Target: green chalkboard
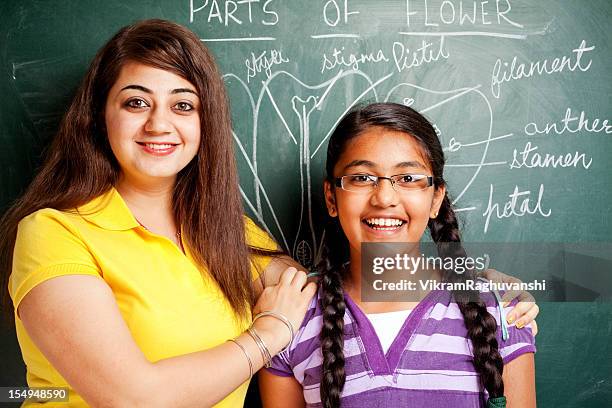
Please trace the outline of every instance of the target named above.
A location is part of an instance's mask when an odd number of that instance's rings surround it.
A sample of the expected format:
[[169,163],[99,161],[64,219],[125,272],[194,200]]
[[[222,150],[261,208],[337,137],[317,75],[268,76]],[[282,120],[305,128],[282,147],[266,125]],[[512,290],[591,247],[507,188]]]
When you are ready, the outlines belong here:
[[[453,201],[462,218],[464,239],[471,241],[504,242],[608,242],[612,224],[612,70],[612,40],[609,30],[612,8],[610,0],[499,0],[495,1],[439,0],[288,0],[74,1],[52,2],[25,0],[2,5],[0,12],[0,154],[0,207],[5,208],[27,185],[90,59],[104,42],[121,27],[136,20],[155,17],[173,20],[192,29],[215,54],[225,78],[232,106],[236,146],[245,209],[304,265],[316,261],[322,233],[321,185],[327,138],[341,116],[358,102],[390,101],[408,104],[425,113],[437,127],[448,158],[446,174]],[[539,406],[564,407],[605,406],[612,396],[612,364],[609,338],[612,334],[612,307],[607,303],[543,303],[538,321],[541,331],[536,358]],[[3,354],[15,357],[3,366],[0,386],[24,382],[14,343],[8,333],[2,340]]]

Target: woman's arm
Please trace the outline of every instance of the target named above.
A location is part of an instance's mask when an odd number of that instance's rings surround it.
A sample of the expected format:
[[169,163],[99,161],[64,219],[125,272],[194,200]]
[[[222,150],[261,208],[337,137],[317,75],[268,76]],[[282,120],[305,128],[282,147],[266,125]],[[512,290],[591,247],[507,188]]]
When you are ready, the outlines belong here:
[[[69,275],[50,279],[34,287],[19,304],[18,313],[31,339],[69,384],[92,406],[168,407],[195,406],[209,406],[221,400],[248,379],[249,367],[246,357],[238,346],[232,343],[226,343],[208,350],[170,358],[153,363],[147,360],[135,342],[119,311],[112,291],[101,279],[91,276]],[[294,325],[298,327],[316,290],[314,283],[304,287],[306,275],[289,268],[281,277],[278,286],[266,288],[256,306],[260,310],[275,310],[284,313]],[[289,341],[289,333],[283,323],[273,318],[265,317],[257,320],[255,327],[273,355],[279,352]],[[245,333],[237,339],[245,347],[253,362],[255,373],[263,364],[261,355],[254,341]]]
[[502,376],[504,383],[505,394],[507,401],[507,408],[536,408],[535,376],[534,353],[525,353],[505,365]]
[[[538,332],[538,327],[535,319],[539,313],[539,307],[536,303],[532,295],[525,291],[508,291],[504,295],[502,300],[506,303],[510,303],[515,298],[519,299],[517,305],[508,313],[507,317],[509,325],[515,322],[518,329],[530,325],[534,337]],[[276,285],[280,275],[286,268],[293,267],[299,270],[305,271],[306,269],[290,257],[286,255],[274,257],[265,269],[255,284],[255,288],[257,295],[264,287]],[[485,278],[499,283],[503,282],[510,283],[520,283],[521,280],[510,275],[508,275],[494,269],[487,269],[483,274]],[[311,277],[308,282],[317,282],[317,277]]]
[[304,408],[305,404],[302,387],[294,377],[285,377],[275,375],[264,369],[261,369],[258,376],[259,387],[262,403],[264,408]]

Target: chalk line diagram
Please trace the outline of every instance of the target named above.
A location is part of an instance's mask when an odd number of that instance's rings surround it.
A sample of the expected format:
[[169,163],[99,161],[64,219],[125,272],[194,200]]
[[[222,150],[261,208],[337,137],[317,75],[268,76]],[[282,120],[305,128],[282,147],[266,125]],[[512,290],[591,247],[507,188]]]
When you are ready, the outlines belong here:
[[[507,164],[504,162],[488,162],[487,157],[491,143],[512,135],[494,137],[492,133],[494,119],[491,104],[480,89],[481,85],[448,90],[435,90],[404,82],[392,84],[393,73],[374,80],[361,70],[342,70],[326,81],[313,85],[305,83],[288,71],[277,71],[261,83],[261,88],[255,97],[245,81],[232,72],[223,76],[229,86],[237,85],[249,105],[252,116],[252,126],[246,130],[249,136],[234,134],[239,156],[246,163],[249,178],[241,177],[241,194],[246,206],[268,233],[275,236],[281,246],[305,267],[312,267],[321,259],[322,226],[318,225],[314,212],[317,203],[313,203],[313,188],[321,189],[320,178],[313,179],[313,173],[320,174],[320,169],[310,168],[313,160],[324,161],[327,141],[339,121],[352,107],[366,99],[370,101],[391,101],[418,106],[419,111],[434,119],[444,117],[444,108],[467,97],[476,98],[482,105],[483,118],[487,123],[485,134],[472,132],[458,136],[445,130],[440,134],[448,159],[446,174],[461,170],[463,182],[454,196],[453,204],[457,206],[459,211],[472,211],[477,209],[476,205],[460,207],[465,194],[473,184],[484,167]],[[287,226],[278,219],[284,203],[275,203],[266,187],[271,182],[261,176],[258,146],[263,138],[276,138],[295,147],[290,151],[299,170],[294,182],[299,185],[299,207],[293,219],[297,223],[290,237]],[[345,104],[333,118],[320,116],[333,91],[345,94]],[[282,123],[282,133],[262,132],[259,128],[260,121],[273,115]],[[469,150],[469,162],[454,163],[453,158],[459,157],[461,152]],[[345,87],[364,82],[363,90],[355,95]],[[271,164],[277,152],[265,150],[265,161]],[[288,81],[292,86],[273,87],[281,81]],[[277,171],[284,177],[293,176],[281,168]],[[378,95],[382,87],[388,90],[384,96]],[[312,128],[315,121],[320,128],[314,133]],[[322,125],[325,131],[319,131]]]

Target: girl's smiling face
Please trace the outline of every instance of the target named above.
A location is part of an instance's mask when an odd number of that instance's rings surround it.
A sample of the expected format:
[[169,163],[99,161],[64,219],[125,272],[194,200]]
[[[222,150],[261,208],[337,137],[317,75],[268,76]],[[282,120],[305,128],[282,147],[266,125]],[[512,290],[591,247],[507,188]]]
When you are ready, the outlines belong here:
[[[338,187],[333,187],[329,181],[324,181],[326,203],[330,216],[334,217],[338,216],[342,228],[350,244],[351,251],[361,252],[361,242],[419,242],[431,217],[436,217],[445,194],[445,186],[433,186],[417,191],[401,191],[397,186],[394,190],[389,180],[381,179],[373,191],[368,193],[348,191]],[[339,177],[349,174],[364,174],[387,177],[400,174],[419,174],[432,176],[432,172],[422,148],[412,136],[406,133],[379,127],[369,127],[366,131],[348,141],[334,168],[334,177]]]

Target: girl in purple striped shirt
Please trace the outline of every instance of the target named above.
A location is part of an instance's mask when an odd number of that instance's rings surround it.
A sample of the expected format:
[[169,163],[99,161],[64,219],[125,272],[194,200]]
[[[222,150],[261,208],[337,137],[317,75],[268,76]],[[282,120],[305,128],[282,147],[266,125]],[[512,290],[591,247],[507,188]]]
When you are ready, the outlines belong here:
[[[328,212],[332,220],[326,230],[326,255],[321,267],[321,287],[290,347],[274,358],[272,367],[260,374],[260,387],[264,407],[504,407],[535,407],[534,354],[535,350],[533,335],[519,324],[511,325],[503,334],[499,327],[505,316],[492,294],[466,291],[429,291],[420,302],[368,302],[362,300],[361,247],[362,242],[419,242],[427,227],[441,258],[466,256],[461,246],[457,219],[450,203],[443,178],[444,158],[442,147],[433,127],[421,114],[406,106],[389,103],[377,103],[353,111],[342,119],[329,141],[324,187]],[[472,272],[436,271],[440,280],[452,283],[476,278]]]

